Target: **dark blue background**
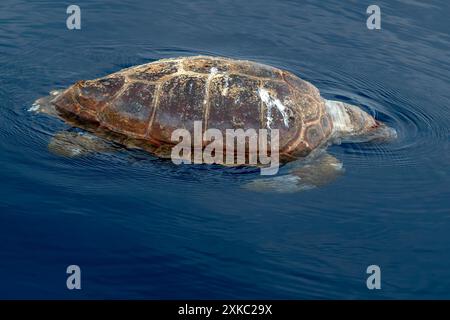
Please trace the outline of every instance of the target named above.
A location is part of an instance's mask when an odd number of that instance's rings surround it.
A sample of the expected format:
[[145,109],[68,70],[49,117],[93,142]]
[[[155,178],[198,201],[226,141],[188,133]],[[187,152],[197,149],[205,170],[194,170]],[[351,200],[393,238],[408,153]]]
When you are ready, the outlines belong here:
[[[381,7],[382,29],[374,32],[366,28],[366,9],[373,1],[213,1],[209,0],[171,1],[75,1],[82,9],[82,31],[68,31],[65,24],[68,2],[47,1],[1,0],[0,11],[0,298],[427,298],[450,298],[450,155],[449,151],[450,95],[450,8],[447,1],[375,1]],[[399,141],[388,145],[344,145],[331,147],[329,151],[344,163],[346,175],[330,186],[298,194],[262,194],[241,190],[241,185],[259,174],[204,166],[182,168],[142,153],[124,150],[115,154],[98,154],[76,159],[60,158],[48,152],[46,145],[54,132],[68,128],[62,122],[26,112],[34,100],[53,89],[65,87],[80,79],[91,79],[134,65],[166,57],[207,54],[254,60],[287,69],[318,86],[324,97],[349,101],[364,107],[399,130]],[[72,263],[82,268],[82,291],[67,291],[65,268]],[[369,291],[366,287],[366,268],[375,263],[382,269],[382,291]]]

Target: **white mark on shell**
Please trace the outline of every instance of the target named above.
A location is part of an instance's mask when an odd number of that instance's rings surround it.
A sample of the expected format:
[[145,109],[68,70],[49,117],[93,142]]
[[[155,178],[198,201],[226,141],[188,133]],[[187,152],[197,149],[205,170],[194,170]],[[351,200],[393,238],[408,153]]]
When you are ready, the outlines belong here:
[[210,77],[214,75],[218,72],[218,69],[216,67],[212,67],[210,70]]
[[221,96],[226,96],[228,94],[229,86],[229,76],[227,75],[225,75],[224,80],[225,80],[225,84],[221,94],[223,95]]
[[[215,74],[216,75],[218,73],[218,69],[216,67],[212,67],[210,70],[209,76],[208,76],[207,80],[206,91],[209,86],[210,81],[211,81]],[[203,104],[207,104],[207,99],[204,99]],[[207,92],[205,95],[206,98],[207,94]]]
[[289,116],[288,114],[290,110],[284,105],[283,104],[279,99],[271,97],[269,93],[266,89],[262,88],[258,88],[258,93],[261,99],[265,104],[267,106],[266,123],[268,129],[271,129],[271,127],[273,120],[272,114],[272,110],[275,106],[278,111],[279,111],[282,116],[285,127],[289,128]]

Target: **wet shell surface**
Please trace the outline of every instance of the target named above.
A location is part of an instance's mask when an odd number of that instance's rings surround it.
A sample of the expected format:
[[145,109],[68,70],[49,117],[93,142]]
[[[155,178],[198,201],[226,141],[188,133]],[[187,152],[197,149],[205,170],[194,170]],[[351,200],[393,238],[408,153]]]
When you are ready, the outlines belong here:
[[194,121],[201,121],[203,130],[210,128],[220,129],[225,135],[225,129],[278,129],[280,138],[280,155],[286,159],[293,159],[307,155],[314,149],[326,142],[332,131],[332,122],[326,111],[324,102],[317,88],[289,72],[254,62],[202,56],[197,56],[162,60],[125,69],[102,78],[77,82],[52,101],[63,118],[77,118],[79,123],[95,124],[104,131],[130,138],[160,149],[175,145],[170,136],[175,129],[186,129],[192,132]]

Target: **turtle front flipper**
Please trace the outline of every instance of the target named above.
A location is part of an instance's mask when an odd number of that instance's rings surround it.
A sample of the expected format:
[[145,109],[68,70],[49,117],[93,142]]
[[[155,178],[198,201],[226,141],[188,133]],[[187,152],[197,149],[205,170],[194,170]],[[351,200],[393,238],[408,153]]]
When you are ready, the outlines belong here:
[[112,152],[116,149],[112,145],[99,138],[88,133],[83,132],[65,131],[61,131],[54,135],[49,143],[48,148],[51,153],[61,156],[68,157],[77,157],[99,152]]
[[324,153],[317,158],[308,161],[303,165],[297,168],[292,169],[289,174],[277,176],[272,178],[257,179],[245,185],[244,188],[248,190],[260,192],[268,192],[287,193],[300,192],[322,186],[330,183],[343,174],[344,170],[343,165],[339,160],[327,153]]

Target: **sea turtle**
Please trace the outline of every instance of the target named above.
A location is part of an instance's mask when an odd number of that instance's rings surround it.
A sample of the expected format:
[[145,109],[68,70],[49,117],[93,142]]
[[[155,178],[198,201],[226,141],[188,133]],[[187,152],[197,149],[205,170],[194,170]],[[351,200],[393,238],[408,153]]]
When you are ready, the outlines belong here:
[[202,121],[204,129],[215,128],[220,130],[242,128],[279,130],[280,160],[284,164],[298,159],[298,164],[286,175],[256,180],[248,184],[249,189],[292,191],[306,189],[324,184],[332,180],[342,172],[342,164],[335,158],[324,152],[325,147],[333,143],[343,141],[361,142],[396,138],[396,132],[358,107],[343,102],[327,100],[321,97],[318,89],[308,82],[289,72],[254,62],[218,57],[196,56],[165,59],[128,68],[95,80],[79,81],[66,89],[52,91],[49,96],[37,100],[29,110],[57,116],[74,127],[83,129],[87,133],[69,131],[58,133],[52,139],[49,145],[51,151],[67,156],[82,155],[91,151],[106,151],[110,148],[105,141],[113,141],[127,147],[143,149],[159,157],[168,158],[175,143],[171,140],[172,131],[181,128],[192,130],[194,121]]

